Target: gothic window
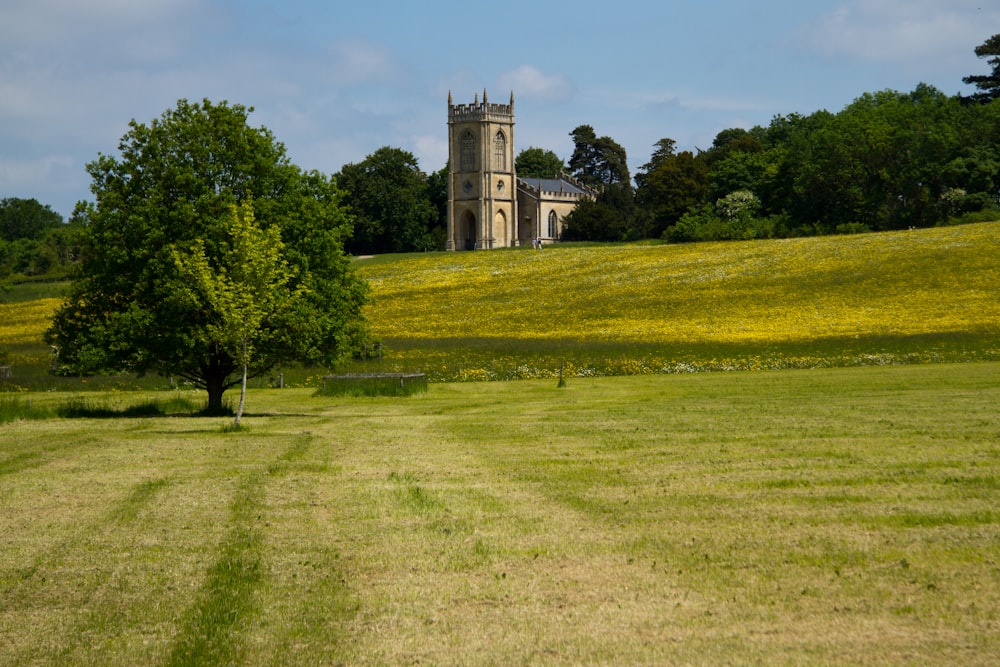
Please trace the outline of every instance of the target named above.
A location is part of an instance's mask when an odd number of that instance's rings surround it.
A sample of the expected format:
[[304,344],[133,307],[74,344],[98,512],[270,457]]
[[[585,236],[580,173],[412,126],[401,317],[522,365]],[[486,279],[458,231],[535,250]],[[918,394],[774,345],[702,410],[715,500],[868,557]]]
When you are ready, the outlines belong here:
[[494,141],[494,156],[495,168],[500,171],[504,171],[507,169],[506,162],[506,138],[502,131],[498,131],[495,136]]
[[474,171],[476,168],[475,153],[475,138],[471,132],[467,131],[461,136],[460,143],[460,161],[461,171]]
[[548,215],[548,238],[557,238],[557,216],[555,211],[551,211]]

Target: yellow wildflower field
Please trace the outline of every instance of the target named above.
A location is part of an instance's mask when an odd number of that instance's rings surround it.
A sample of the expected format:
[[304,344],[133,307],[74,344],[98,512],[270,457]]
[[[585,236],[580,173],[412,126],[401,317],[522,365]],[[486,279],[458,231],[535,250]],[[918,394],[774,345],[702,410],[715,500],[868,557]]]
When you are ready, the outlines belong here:
[[[379,370],[425,370],[432,380],[485,380],[598,375],[626,375],[717,370],[747,370],[1000,359],[1000,226],[999,222],[901,232],[767,241],[689,244],[562,245],[489,251],[417,254],[357,261],[357,270],[371,284],[373,303],[365,310],[374,336],[385,344]],[[25,363],[44,363],[48,356],[40,340],[60,299],[47,299],[0,305],[0,351],[10,350]]]
[[41,343],[43,334],[48,327],[52,317],[62,300],[57,298],[46,298],[25,302],[8,304],[0,303],[0,346],[15,345],[27,345]]
[[[974,359],[976,353],[941,355],[934,346],[943,337],[973,337],[981,349],[983,341],[1000,341],[1000,222],[891,233],[749,242],[676,245],[551,246],[541,250],[523,249],[404,257],[392,262],[360,264],[359,271],[370,282],[375,301],[367,311],[374,335],[385,341],[396,368],[422,368],[447,379],[495,379],[552,376],[558,369],[573,374],[634,374],[684,371],[800,367]],[[868,341],[886,339],[919,341],[903,350],[871,348]],[[712,346],[722,346],[724,353],[720,359]],[[997,344],[984,349],[995,356]],[[837,350],[824,349],[837,340]]]
[[580,339],[593,341],[771,343],[875,335],[907,336],[942,333],[1000,331],[1000,223],[895,233],[738,243],[572,247],[417,256],[392,263],[361,266],[360,273],[371,283],[376,300],[368,312],[375,335],[388,339]]

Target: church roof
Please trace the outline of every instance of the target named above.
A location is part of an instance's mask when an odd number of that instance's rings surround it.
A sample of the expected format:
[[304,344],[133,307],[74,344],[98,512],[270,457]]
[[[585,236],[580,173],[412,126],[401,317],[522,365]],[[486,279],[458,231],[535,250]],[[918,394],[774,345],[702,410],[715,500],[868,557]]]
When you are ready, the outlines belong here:
[[586,191],[573,182],[569,180],[558,178],[526,178],[518,177],[518,180],[537,190],[548,192],[563,192],[577,194],[586,194]]

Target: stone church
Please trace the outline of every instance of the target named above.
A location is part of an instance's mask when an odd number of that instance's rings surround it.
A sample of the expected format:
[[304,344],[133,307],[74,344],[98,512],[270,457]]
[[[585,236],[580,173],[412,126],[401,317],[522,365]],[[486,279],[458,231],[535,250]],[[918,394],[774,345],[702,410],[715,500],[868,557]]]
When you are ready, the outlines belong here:
[[548,244],[559,239],[565,217],[581,199],[594,196],[592,190],[566,175],[550,179],[518,178],[515,171],[514,116],[514,97],[512,92],[508,104],[489,103],[485,89],[481,103],[477,96],[472,104],[453,104],[450,92],[448,98],[449,188],[447,250],[489,249],[530,244],[534,238]]

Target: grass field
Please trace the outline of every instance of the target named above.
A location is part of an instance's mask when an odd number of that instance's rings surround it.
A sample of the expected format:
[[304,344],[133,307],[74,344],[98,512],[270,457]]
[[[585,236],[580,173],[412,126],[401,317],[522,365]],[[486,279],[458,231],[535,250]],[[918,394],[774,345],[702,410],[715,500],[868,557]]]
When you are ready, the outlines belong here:
[[435,380],[552,378],[565,363],[570,375],[587,376],[892,364],[1000,359],[1000,222],[974,225],[894,233],[754,242],[671,245],[552,246],[540,251],[521,249],[484,253],[449,253],[374,259],[360,265],[361,274],[371,282],[376,302],[369,311],[374,333],[386,342],[387,364],[393,370],[424,370]]
[[[380,257],[357,262],[358,270],[372,286],[373,304],[366,310],[375,336],[383,342],[383,360],[334,369],[342,371],[425,372],[432,382],[552,378],[560,372],[574,377],[1000,360],[1000,222],[892,233],[751,242],[662,245],[551,246],[541,251],[524,248],[484,252],[435,253]],[[40,340],[64,286],[22,286],[0,300],[0,353],[7,351],[19,370],[14,385],[25,389],[164,388],[166,379],[97,378],[78,384],[47,376],[51,352]],[[286,369],[286,384],[317,387],[325,369]],[[275,378],[262,378],[255,386],[268,386]]]
[[251,388],[244,430],[224,418],[195,417],[205,395],[169,386],[167,378],[54,378],[41,337],[65,284],[20,285],[0,296],[0,364],[14,366],[0,390],[0,665],[383,664],[995,664],[1000,642],[1000,222],[888,234],[728,244],[583,246],[383,257],[357,262],[376,299],[367,312],[385,356],[338,371],[427,372],[427,393],[391,398],[317,396],[323,369],[285,369],[287,390],[269,389],[266,377]]
[[[1000,645],[1000,363],[575,379],[559,390],[554,380],[440,384],[409,398],[327,398],[303,389],[253,391],[248,430],[227,433],[228,420],[177,415],[110,419],[24,419],[0,425],[0,664],[184,665],[189,664],[995,664]],[[11,397],[43,415],[78,396],[50,391]],[[187,392],[108,395],[120,406],[157,399],[182,407]]]

